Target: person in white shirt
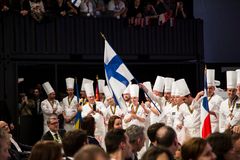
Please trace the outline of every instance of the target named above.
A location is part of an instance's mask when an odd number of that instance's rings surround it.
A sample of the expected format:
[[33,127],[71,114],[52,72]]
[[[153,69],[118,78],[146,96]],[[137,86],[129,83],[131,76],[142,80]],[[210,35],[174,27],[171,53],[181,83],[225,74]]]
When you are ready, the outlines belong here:
[[144,110],[141,105],[145,105],[143,104],[140,105],[138,101],[139,99],[139,88],[137,84],[133,84],[131,85],[130,86],[130,93],[132,101],[132,103],[131,107],[128,107],[128,112],[125,116],[124,118],[124,122],[129,126],[133,125],[134,124],[140,126],[144,126],[145,118]]
[[78,103],[77,98],[74,94],[74,78],[66,78],[66,83],[68,96],[64,98],[63,97],[62,104],[63,109],[64,125],[64,129],[67,131],[73,130],[75,122],[75,117],[77,113]]
[[44,120],[43,124],[44,128],[44,133],[42,134],[45,134],[49,129],[47,125],[47,120],[52,113],[54,113],[58,115],[62,114],[62,107],[60,105],[59,101],[55,99],[56,95],[55,92],[49,82],[46,82],[42,85],[44,89],[48,96],[49,97],[41,102],[41,107],[43,114]]
[[227,76],[227,90],[228,98],[221,103],[219,114],[219,130],[220,132],[224,132],[227,129],[232,128],[232,127],[240,122],[240,100],[238,96],[236,94],[237,88],[236,90],[237,84],[237,75],[236,71],[228,71],[226,72]]
[[106,109],[105,105],[101,102],[97,101],[95,101],[94,91],[93,89],[93,85],[92,83],[88,83],[84,85],[84,86],[86,93],[88,101],[82,108],[82,116],[83,118],[89,115],[91,115],[94,117],[96,125],[95,134],[96,139],[100,142],[101,146],[104,147],[104,138],[106,131],[105,121],[106,113]]

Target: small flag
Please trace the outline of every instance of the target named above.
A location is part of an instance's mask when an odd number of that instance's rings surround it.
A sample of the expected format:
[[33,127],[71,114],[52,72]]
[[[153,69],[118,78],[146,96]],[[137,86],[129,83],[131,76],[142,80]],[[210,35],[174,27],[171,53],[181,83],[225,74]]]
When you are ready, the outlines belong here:
[[201,109],[201,134],[202,138],[206,138],[207,136],[211,134],[211,128],[210,113],[208,104],[207,87],[207,81],[206,70],[207,70],[205,67],[204,82],[204,96],[202,100]]

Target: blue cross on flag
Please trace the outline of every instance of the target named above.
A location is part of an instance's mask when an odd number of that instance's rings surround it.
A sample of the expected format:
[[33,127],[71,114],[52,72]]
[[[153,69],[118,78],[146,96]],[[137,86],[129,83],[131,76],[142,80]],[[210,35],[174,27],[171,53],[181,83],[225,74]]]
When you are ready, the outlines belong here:
[[125,65],[122,60],[115,52],[106,40],[105,41],[104,58],[105,74],[109,89],[113,92],[114,96],[117,101],[121,99],[122,98],[122,94],[127,87],[130,83],[132,79],[134,79],[133,75],[130,72]]

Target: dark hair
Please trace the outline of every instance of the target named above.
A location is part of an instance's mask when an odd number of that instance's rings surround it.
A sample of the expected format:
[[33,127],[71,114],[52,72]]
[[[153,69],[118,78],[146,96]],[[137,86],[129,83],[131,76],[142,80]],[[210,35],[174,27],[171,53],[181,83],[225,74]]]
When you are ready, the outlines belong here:
[[230,135],[226,133],[221,133],[217,132],[212,134],[206,139],[208,141],[211,146],[214,153],[216,154],[218,160],[219,159],[224,159],[224,155],[230,150],[233,148],[233,144],[231,138],[231,136]]
[[53,141],[38,141],[33,147],[30,155],[29,160],[59,160],[62,155],[62,148],[61,144],[58,143]]
[[87,116],[83,118],[83,123],[82,121],[81,127],[82,129],[87,131],[87,135],[93,136],[94,138],[95,126],[95,119],[90,115]]
[[112,116],[111,116],[108,122],[108,131],[114,128],[114,124],[116,119],[121,119],[121,117],[114,115]]
[[119,146],[121,142],[126,142],[126,138],[125,131],[124,129],[113,129],[109,131],[108,131],[105,137],[105,142],[107,153],[109,154],[113,153],[119,149]]
[[143,155],[141,159],[142,160],[155,160],[159,157],[158,156],[165,153],[168,157],[168,160],[174,160],[174,158],[170,151],[166,148],[161,146],[151,146]]
[[165,124],[163,123],[155,123],[151,125],[150,125],[148,129],[147,130],[147,135],[151,142],[155,142],[156,140],[156,134],[159,128],[163,127]]
[[155,138],[157,139],[157,144],[160,145],[164,146],[165,147],[170,147],[174,142],[177,136],[176,133],[173,128],[172,128],[168,126],[163,126],[159,129],[161,130],[165,130],[165,133],[160,137]]
[[83,145],[87,143],[87,135],[86,131],[77,129],[78,130],[73,130],[66,133],[62,141],[64,151],[66,156],[70,156],[72,157]]
[[188,159],[196,160],[202,153],[207,144],[207,141],[201,138],[192,138],[190,139],[182,145],[181,150],[182,159],[185,160],[190,160]]
[[107,160],[108,158],[108,157],[104,150],[98,146],[96,145],[86,145],[83,147],[75,154],[74,159],[75,160],[96,160],[97,156],[100,154],[106,158]]

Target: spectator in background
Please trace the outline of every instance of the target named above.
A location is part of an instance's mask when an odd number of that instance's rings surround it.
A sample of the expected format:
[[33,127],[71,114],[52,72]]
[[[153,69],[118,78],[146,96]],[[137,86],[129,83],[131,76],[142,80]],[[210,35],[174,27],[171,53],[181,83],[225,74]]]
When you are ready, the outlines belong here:
[[105,142],[106,150],[109,155],[111,159],[122,160],[128,158],[130,158],[132,153],[131,150],[131,146],[129,142],[129,137],[126,135],[125,130],[121,129],[113,129],[109,131],[108,131],[105,137]]
[[100,144],[97,139],[96,139],[94,135],[95,129],[95,119],[90,115],[85,117],[84,116],[81,126],[82,129],[87,131],[87,136],[89,145],[90,144],[94,144],[100,146]]
[[77,15],[78,13],[76,8],[75,10],[75,8],[71,2],[70,0],[57,0],[57,5],[58,3],[57,8],[57,14],[61,15],[62,16],[66,16],[67,14],[72,15]]
[[168,149],[165,148],[160,146],[154,147],[156,146],[153,146],[149,148],[144,154],[141,159],[142,160],[174,160],[173,156]]
[[107,155],[102,148],[99,147],[95,145],[86,145],[83,147],[75,154],[74,159],[75,160],[109,160],[108,156]]
[[118,116],[114,115],[112,116],[111,116],[108,122],[108,131],[112,129],[122,129],[122,118]]
[[0,0],[0,10],[1,12],[5,12],[9,10],[9,1],[7,0]]
[[216,159],[216,155],[213,152],[212,148],[207,141],[201,138],[192,138],[183,144],[183,145],[181,149],[182,159],[185,160],[191,160],[189,159],[196,160],[201,160],[203,159],[214,160]]
[[65,155],[68,158],[72,158],[77,151],[82,147],[87,144],[87,135],[86,131],[82,130],[74,130],[67,132],[65,136],[64,137],[62,142]]
[[57,142],[58,143],[62,143],[62,139],[64,136],[66,131],[64,130],[59,130],[59,123],[58,116],[55,114],[51,114],[48,119],[47,122],[47,126],[48,124],[49,131],[48,131],[43,135],[42,140],[53,140]]
[[29,160],[62,160],[62,148],[61,144],[59,144],[53,141],[38,141],[33,147],[30,155]]
[[93,16],[95,11],[94,12],[93,4],[91,0],[83,0],[80,5],[79,7],[80,11],[80,15],[87,16]]
[[116,17],[114,18],[120,19],[120,17],[126,17],[127,7],[126,9],[125,3],[121,0],[111,0],[110,2],[109,0],[108,7],[108,11],[110,15],[111,16]]
[[128,15],[128,22],[130,25],[134,25],[136,26],[140,25],[143,26],[144,24],[143,11],[144,13],[144,7],[141,2],[141,0],[134,0],[130,1],[130,2],[128,6],[127,17]]
[[212,151],[216,154],[217,158],[217,160],[238,160],[235,158],[237,158],[236,154],[234,150],[232,140],[230,135],[226,133],[222,133],[216,132],[207,137],[207,142],[211,145],[212,149]]
[[145,140],[144,129],[144,127],[141,127],[136,125],[132,125],[126,129],[126,133],[129,138],[129,141],[131,145],[132,150],[132,154],[131,158],[127,159],[130,160],[134,160],[138,159],[137,156],[137,152],[138,152],[143,148]]
[[93,0],[93,10],[95,11],[95,15],[97,16],[104,15],[106,10],[105,5],[103,0]]
[[185,12],[183,2],[182,1],[178,1],[176,6],[175,13],[175,18],[179,19],[183,19],[187,18],[187,16]]
[[4,129],[0,128],[0,159],[3,160],[8,160],[10,157],[9,150],[8,152],[9,146],[9,136],[8,134]]
[[165,125],[164,123],[155,123],[151,125],[150,125],[147,130],[147,134],[149,139],[151,142],[150,146],[157,146],[157,138],[159,129]]
[[30,11],[30,7],[29,0],[19,0],[21,1],[17,0],[12,0],[12,3],[11,8],[14,12],[18,12],[19,13],[23,16],[24,16],[28,15]]
[[43,1],[41,0],[29,0],[29,2],[31,10],[31,14],[32,18],[38,22],[40,22],[44,19],[45,15],[45,9],[43,3]]

